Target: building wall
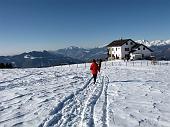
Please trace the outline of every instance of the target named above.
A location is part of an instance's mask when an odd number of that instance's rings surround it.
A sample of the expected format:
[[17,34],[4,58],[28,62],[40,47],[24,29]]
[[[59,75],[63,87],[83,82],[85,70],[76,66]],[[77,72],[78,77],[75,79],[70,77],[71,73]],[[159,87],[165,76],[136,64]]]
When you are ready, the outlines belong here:
[[140,50],[136,49],[138,50],[132,53],[135,54],[135,53],[138,54],[143,54],[145,58],[146,57],[147,57],[151,56],[152,52],[148,49],[145,47],[145,50],[143,49],[144,47],[142,44],[139,48],[140,48]]
[[[129,40],[127,43],[126,45],[126,42],[123,46],[122,44],[122,59],[125,58],[125,55],[128,55],[132,48],[135,44],[133,41]],[[129,51],[125,51],[125,48],[129,48]]]
[[142,59],[142,54],[136,54],[130,53],[130,58],[131,60]]
[[108,60],[111,60],[116,59],[116,56],[120,59],[122,55],[121,52],[121,47],[120,46],[118,47],[108,47],[110,57],[108,57]]
[[[126,43],[128,44],[124,43],[126,44],[122,45],[121,49],[122,59],[125,58],[125,55],[128,55],[131,50],[131,48],[136,44],[132,41],[130,40]],[[129,51],[125,51],[125,48],[129,48]]]
[[108,55],[108,60],[112,60],[113,59],[112,56],[112,51],[111,47],[108,47],[108,53],[109,57]]
[[122,56],[121,51],[121,47],[120,46],[118,47],[112,47],[112,53],[114,56],[115,58],[117,56],[120,60]]

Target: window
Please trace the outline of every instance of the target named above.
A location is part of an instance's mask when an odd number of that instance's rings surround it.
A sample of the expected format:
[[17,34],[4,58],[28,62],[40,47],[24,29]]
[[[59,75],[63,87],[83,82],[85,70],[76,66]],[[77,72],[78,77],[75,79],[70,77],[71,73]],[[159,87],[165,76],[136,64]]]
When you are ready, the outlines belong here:
[[140,48],[137,49],[140,50]]
[[116,50],[117,52],[117,47]]
[[133,45],[133,42],[129,43],[132,45]]
[[145,50],[145,47],[143,47],[143,50]]
[[125,51],[129,51],[129,48],[125,48]]
[[129,58],[129,54],[125,54],[125,57],[126,59]]
[[128,45],[128,42],[126,42],[126,45]]
[[119,59],[118,55],[116,53],[116,59]]

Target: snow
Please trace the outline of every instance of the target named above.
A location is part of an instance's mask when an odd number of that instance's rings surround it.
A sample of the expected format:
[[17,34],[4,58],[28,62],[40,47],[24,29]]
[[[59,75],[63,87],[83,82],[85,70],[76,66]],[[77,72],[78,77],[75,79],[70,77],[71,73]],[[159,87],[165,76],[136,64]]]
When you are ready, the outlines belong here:
[[25,55],[24,58],[27,59],[32,59],[41,58],[43,57],[34,57],[29,55]]
[[118,61],[112,61],[104,63],[103,61],[101,71],[98,76],[96,84],[93,83],[89,69],[90,64],[69,65],[63,66],[44,68],[18,69],[0,69],[0,126],[5,127],[15,126],[34,127],[47,127],[51,126],[58,127],[65,127],[69,126],[78,127],[114,127],[169,127],[170,125],[170,82],[170,62],[164,61],[159,62],[155,65],[150,64],[150,61],[134,61],[130,62]]
[[143,44],[149,47],[154,46],[158,46],[169,45],[170,44],[170,40],[156,40],[152,41],[144,40],[137,40],[136,42]]
[[33,57],[29,55],[25,55],[24,58],[27,59],[36,59],[36,57]]
[[70,50],[76,49],[80,49],[80,47],[74,46],[70,46],[64,49],[72,49]]
[[91,51],[87,50],[84,52],[88,53]]

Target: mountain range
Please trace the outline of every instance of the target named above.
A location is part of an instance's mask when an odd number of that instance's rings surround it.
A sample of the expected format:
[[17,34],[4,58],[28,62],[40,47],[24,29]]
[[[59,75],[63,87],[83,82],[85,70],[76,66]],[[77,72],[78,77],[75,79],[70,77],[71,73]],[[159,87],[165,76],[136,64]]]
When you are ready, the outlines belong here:
[[163,46],[170,45],[170,40],[156,40],[152,41],[144,40],[138,40],[134,42],[136,42],[141,43],[149,47],[156,46]]
[[107,57],[107,48],[105,47],[86,49],[78,47],[72,46],[67,48],[61,49],[54,51],[54,53],[63,55],[69,57],[76,59],[79,59],[87,62],[92,60],[93,59],[106,59]]
[[33,52],[23,53],[18,55],[10,56],[0,56],[0,63],[12,63],[14,67],[22,68],[43,67],[54,66],[66,64],[73,64],[80,63],[84,62],[84,61],[77,59],[76,59],[69,57],[64,56],[60,54],[55,54],[51,52],[47,51],[39,52],[41,51],[31,51]]
[[0,63],[12,63],[14,67],[21,68],[25,68],[44,67],[61,65],[70,64],[76,64],[81,63],[88,62],[95,58],[95,59],[99,59],[100,58],[105,59],[107,56],[107,50],[105,47],[101,48],[85,49],[73,46],[66,48],[57,50],[55,51],[41,51],[43,52],[38,51],[34,51],[17,55],[11,56],[0,56]]
[[[93,59],[101,59],[105,60],[107,57],[107,49],[104,45],[104,47],[101,46],[96,48],[87,49],[74,46],[70,46],[70,47],[53,51],[41,51],[43,52],[38,51],[34,51],[17,55],[11,56],[0,56],[0,63],[12,63],[14,67],[24,68],[41,67],[55,66],[59,65],[70,64],[74,64],[86,62],[90,62]],[[154,52],[154,56],[156,56],[157,60],[170,60],[170,40],[163,41],[163,40],[150,41],[144,40],[138,40],[135,42],[141,43],[151,48]]]

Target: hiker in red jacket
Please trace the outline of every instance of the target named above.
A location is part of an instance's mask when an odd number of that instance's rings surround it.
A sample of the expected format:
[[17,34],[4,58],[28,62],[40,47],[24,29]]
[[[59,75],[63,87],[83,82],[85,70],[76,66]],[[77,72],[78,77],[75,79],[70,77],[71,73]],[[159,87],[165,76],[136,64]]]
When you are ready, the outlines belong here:
[[93,59],[93,61],[90,67],[90,69],[94,79],[94,84],[95,84],[97,76],[97,74],[99,69],[98,64],[97,64],[95,59]]

